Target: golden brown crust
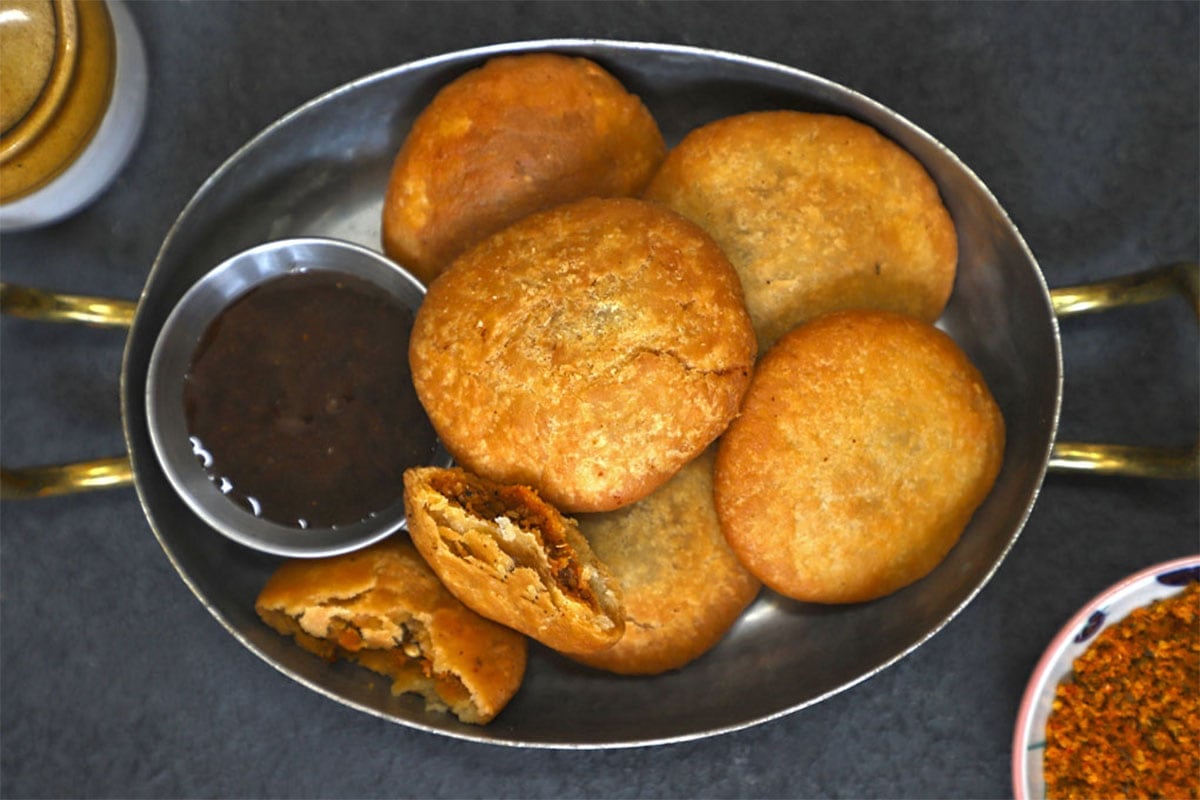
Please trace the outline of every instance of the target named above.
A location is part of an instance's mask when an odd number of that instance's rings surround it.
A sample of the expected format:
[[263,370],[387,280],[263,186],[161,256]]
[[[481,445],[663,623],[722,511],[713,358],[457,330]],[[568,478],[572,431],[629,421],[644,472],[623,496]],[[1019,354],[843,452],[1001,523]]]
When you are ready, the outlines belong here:
[[424,696],[428,708],[452,711],[462,722],[485,724],[500,712],[520,687],[526,665],[527,641],[521,635],[472,612],[445,589],[410,543],[401,534],[360,551],[330,558],[289,560],[281,564],[265,585],[256,602],[256,612],[268,625],[324,659],[346,658],[391,678],[393,694],[414,692]]
[[457,468],[410,468],[404,475],[407,517],[411,540],[448,589],[479,614],[523,633],[554,649],[587,652],[610,646],[624,634],[624,613],[620,589],[604,564],[596,558],[574,522],[543,501],[527,486],[498,484]]
[[761,361],[740,415],[721,441],[715,473],[715,501],[726,537],[743,564],[774,590],[799,600],[835,603],[865,601],[890,593],[926,575],[944,558],[992,487],[1002,462],[1005,434],[1002,416],[981,375],[949,337],[928,323],[886,312],[853,311],[829,313],[785,335]]
[[741,277],[762,352],[796,324],[828,311],[862,307],[906,313],[931,322],[940,315],[951,293],[956,272],[957,240],[954,225],[931,178],[911,155],[870,127],[841,116],[782,111],[750,113],[721,119],[690,132],[669,154],[643,196],[661,202],[702,226],[720,243]]
[[530,213],[588,196],[630,196],[641,192],[662,159],[666,148],[655,120],[636,96],[629,93],[613,76],[589,60],[552,54],[500,56],[446,85],[418,117],[395,160],[389,181],[382,221],[384,250],[428,284],[455,256],[492,233]]
[[497,481],[533,485],[547,501],[566,512],[611,510],[648,495],[714,440],[737,412],[757,349],[735,271],[713,241],[693,224],[663,207],[633,199],[589,199],[530,216],[466,252],[432,284],[416,319],[409,350],[415,389],[443,443],[461,466]]
[[572,654],[572,658],[589,665],[621,674],[655,674],[684,666],[715,646],[759,592],[760,583],[741,565],[723,537],[714,506],[712,478],[715,446],[684,467],[674,478],[645,499],[617,511],[579,516],[578,525],[599,558],[604,561],[622,586],[626,612],[626,633],[612,648],[589,654]]

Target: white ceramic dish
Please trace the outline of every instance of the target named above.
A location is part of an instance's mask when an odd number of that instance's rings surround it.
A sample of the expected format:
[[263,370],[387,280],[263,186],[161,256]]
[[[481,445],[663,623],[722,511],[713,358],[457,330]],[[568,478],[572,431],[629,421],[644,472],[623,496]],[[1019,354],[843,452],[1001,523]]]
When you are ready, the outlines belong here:
[[1188,583],[1200,581],[1200,555],[1161,563],[1138,572],[1113,585],[1082,607],[1060,631],[1049,645],[1031,676],[1018,713],[1014,734],[1012,756],[1012,777],[1015,800],[1044,800],[1045,790],[1042,756],[1045,748],[1045,728],[1058,684],[1071,672],[1074,660],[1088,648],[1102,630],[1119,621],[1136,609],[1181,592]]

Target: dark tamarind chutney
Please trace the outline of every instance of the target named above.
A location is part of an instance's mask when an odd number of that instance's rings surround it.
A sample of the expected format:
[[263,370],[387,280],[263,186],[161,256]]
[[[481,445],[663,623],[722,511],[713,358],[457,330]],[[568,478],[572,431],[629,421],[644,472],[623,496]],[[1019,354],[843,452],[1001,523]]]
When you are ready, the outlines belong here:
[[396,503],[402,495],[404,469],[431,461],[437,439],[412,386],[407,350],[414,315],[407,307],[368,281],[341,273],[309,269],[268,280],[236,300],[215,319],[202,338],[185,377],[184,406],[193,449],[223,493],[264,519],[299,528],[329,527],[357,522]]

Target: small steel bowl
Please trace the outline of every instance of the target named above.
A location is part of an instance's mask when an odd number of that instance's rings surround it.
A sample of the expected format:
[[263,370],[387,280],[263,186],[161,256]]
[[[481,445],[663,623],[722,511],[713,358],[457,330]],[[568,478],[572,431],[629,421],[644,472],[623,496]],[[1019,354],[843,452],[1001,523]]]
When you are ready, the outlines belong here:
[[1017,717],[1012,746],[1012,779],[1015,800],[1043,800],[1046,796],[1043,766],[1043,755],[1046,743],[1045,731],[1058,686],[1072,671],[1074,661],[1088,649],[1102,630],[1120,621],[1134,610],[1179,593],[1190,583],[1200,581],[1200,556],[1191,556],[1162,563],[1142,570],[1118,582],[1095,597],[1078,611],[1053,639],[1041,658],[1028,683]]
[[[426,293],[422,284],[400,266],[364,246],[327,238],[304,237],[281,240],[259,245],[227,259],[192,285],[169,314],[157,337],[148,368],[146,404],[150,435],[156,456],[173,487],[193,512],[219,533],[247,547],[277,555],[293,557],[315,557],[339,554],[370,545],[405,527],[406,520],[401,485],[397,486],[397,500],[386,508],[352,524],[329,527],[293,527],[262,518],[226,497],[204,468],[190,444],[183,397],[185,378],[198,344],[211,323],[238,298],[264,282],[292,273],[321,270],[345,274],[369,281],[397,299],[415,314]],[[414,432],[424,426],[429,438],[437,442],[429,463],[447,467],[452,459],[433,434],[429,419],[424,414],[410,422]]]

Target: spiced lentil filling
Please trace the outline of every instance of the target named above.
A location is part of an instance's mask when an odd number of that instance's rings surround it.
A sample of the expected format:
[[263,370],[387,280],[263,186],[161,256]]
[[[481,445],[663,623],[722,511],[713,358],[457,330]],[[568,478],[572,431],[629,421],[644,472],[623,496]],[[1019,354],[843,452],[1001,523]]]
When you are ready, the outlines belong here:
[[489,521],[504,517],[535,538],[547,558],[551,573],[561,589],[589,606],[595,607],[598,603],[582,573],[582,568],[566,535],[561,516],[531,488],[523,485],[498,485],[494,487],[469,480],[461,474],[448,472],[432,476],[429,482],[432,489],[472,516]]
[[1072,674],[1058,686],[1047,726],[1043,766],[1047,798],[1145,797],[1182,799],[1200,797],[1200,583],[1192,582],[1180,593],[1138,609],[1101,632],[1087,650],[1074,661]]
[[419,677],[432,682],[435,692],[446,703],[451,706],[469,698],[469,691],[455,675],[434,672],[432,660],[425,655],[419,642],[421,634],[407,625],[403,626],[403,639],[397,639],[393,648],[384,649],[365,647],[361,631],[353,621],[338,617],[329,622],[327,638],[313,636],[303,629],[298,619],[284,613],[270,612],[274,622],[279,622],[301,647],[329,662],[341,659],[357,662],[367,668],[397,680],[406,677],[411,679]]

